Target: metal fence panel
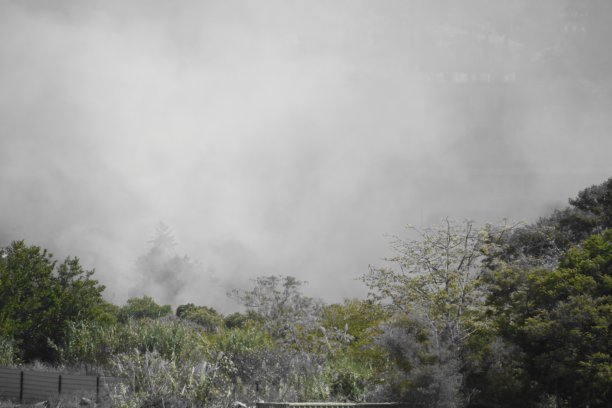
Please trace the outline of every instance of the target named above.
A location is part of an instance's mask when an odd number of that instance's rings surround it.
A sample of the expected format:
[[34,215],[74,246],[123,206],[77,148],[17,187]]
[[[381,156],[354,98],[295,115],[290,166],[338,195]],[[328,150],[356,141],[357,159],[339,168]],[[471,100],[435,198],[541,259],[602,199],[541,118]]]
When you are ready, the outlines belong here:
[[24,371],[23,384],[23,400],[33,400],[46,399],[58,395],[59,375],[60,374],[51,372],[44,372]]
[[6,398],[19,398],[20,394],[21,374],[21,370],[16,369],[4,368],[0,368],[0,396]]
[[256,408],[289,408],[289,403],[269,402],[268,404],[267,402],[261,403],[260,402],[256,403]]
[[46,372],[28,371],[12,368],[0,368],[0,397],[10,399],[17,400],[21,398],[24,401],[38,401],[56,397],[60,394],[83,394],[89,396],[93,394],[105,394],[110,389],[105,384],[118,384],[126,381],[125,379],[113,377],[103,377],[87,375],[69,374],[64,374],[57,372]]
[[96,393],[97,391],[97,377],[91,376],[69,375],[63,375],[62,376],[61,393],[75,393],[79,392]]
[[408,404],[396,403],[353,403],[331,402],[301,402],[297,403],[277,402],[265,402],[263,403],[257,403],[257,408],[408,408]]

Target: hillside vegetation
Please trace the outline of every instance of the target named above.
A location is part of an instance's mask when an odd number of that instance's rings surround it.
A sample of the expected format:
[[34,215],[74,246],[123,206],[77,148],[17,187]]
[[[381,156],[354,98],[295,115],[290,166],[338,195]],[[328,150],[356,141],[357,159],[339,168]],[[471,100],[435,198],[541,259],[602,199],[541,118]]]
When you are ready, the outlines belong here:
[[125,377],[126,383],[111,391],[111,404],[120,407],[171,406],[228,406],[234,401],[402,401],[417,407],[607,407],[612,397],[612,333],[612,179],[581,191],[565,209],[556,211],[531,224],[478,225],[472,221],[457,222],[449,219],[425,229],[410,228],[413,239],[398,237],[391,242],[394,255],[381,266],[373,266],[361,278],[370,290],[368,299],[348,299],[338,304],[327,304],[303,295],[303,281],[291,276],[260,276],[243,289],[228,294],[244,306],[244,312],[224,315],[205,305],[183,304],[175,310],[147,296],[129,299],[122,307],[103,300],[104,287],[74,258],[58,261],[44,249],[18,240],[0,250],[0,365],[17,365],[38,362]]

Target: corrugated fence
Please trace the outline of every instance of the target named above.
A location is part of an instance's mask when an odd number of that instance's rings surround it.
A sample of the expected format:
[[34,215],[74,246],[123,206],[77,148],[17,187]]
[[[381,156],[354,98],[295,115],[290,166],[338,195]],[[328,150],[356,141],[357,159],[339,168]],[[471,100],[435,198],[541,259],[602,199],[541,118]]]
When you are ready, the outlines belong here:
[[121,379],[113,377],[93,376],[88,375],[68,374],[53,372],[44,372],[30,371],[12,368],[0,368],[0,398],[17,399],[24,401],[42,400],[50,398],[57,397],[61,394],[72,394],[81,393],[85,395],[95,395],[98,397],[107,390],[109,385],[120,383]]
[[391,402],[389,403],[352,403],[330,402],[301,402],[297,403],[275,402],[265,402],[261,403],[259,402],[255,405],[259,408],[408,408],[408,404],[396,403]]

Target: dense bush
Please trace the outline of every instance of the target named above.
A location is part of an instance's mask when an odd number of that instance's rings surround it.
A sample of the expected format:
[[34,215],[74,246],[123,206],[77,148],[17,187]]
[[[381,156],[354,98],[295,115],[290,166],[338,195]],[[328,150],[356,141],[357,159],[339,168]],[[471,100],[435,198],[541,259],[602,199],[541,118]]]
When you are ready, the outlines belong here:
[[209,347],[206,337],[202,335],[200,328],[174,319],[160,319],[154,320],[142,319],[140,320],[129,320],[125,323],[114,324],[110,325],[92,322],[86,323],[74,323],[68,326],[65,345],[62,351],[63,362],[67,364],[86,364],[105,367],[112,361],[113,357],[122,354],[136,352],[140,353],[157,352],[163,357],[173,358],[179,361],[197,361],[208,355]]
[[179,361],[171,356],[164,356],[154,351],[142,353],[138,352],[122,353],[113,357],[111,374],[125,378],[128,382],[117,386],[111,396],[115,405],[119,407],[196,406],[228,406],[231,398],[231,383],[228,379],[228,375],[233,371],[233,365],[223,355],[219,355],[212,362],[204,361]]
[[128,299],[125,305],[118,309],[118,313],[119,321],[126,322],[131,319],[141,319],[145,318],[154,319],[161,317],[167,316],[172,314],[172,309],[170,305],[160,305],[156,303],[154,299],[148,296],[144,296],[140,297],[136,297]]
[[26,361],[40,360],[56,362],[58,358],[57,349],[63,343],[66,326],[74,322],[103,321],[112,320],[112,316],[108,316],[108,307],[102,296],[104,287],[92,278],[94,271],[84,271],[77,258],[67,258],[63,263],[58,263],[47,250],[34,246],[28,246],[22,241],[16,241],[6,248],[0,250],[0,337],[13,338],[18,357]]

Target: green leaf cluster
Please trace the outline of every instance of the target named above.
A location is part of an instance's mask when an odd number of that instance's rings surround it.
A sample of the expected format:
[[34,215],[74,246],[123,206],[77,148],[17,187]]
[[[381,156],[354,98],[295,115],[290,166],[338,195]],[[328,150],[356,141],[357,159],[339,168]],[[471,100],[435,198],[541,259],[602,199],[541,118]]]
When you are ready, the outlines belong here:
[[173,314],[171,305],[158,305],[152,297],[146,295],[141,297],[133,297],[127,300],[126,304],[120,308],[118,312],[119,320],[122,322],[126,322],[132,319],[144,319],[142,318],[155,319]]
[[506,269],[497,272],[494,276],[490,300],[498,325],[499,333],[508,341],[519,346],[523,353],[525,395],[540,395],[544,393],[554,396],[555,400],[564,401],[572,406],[603,407],[612,395],[612,334],[610,328],[612,320],[612,229],[599,234],[591,236],[579,246],[567,251],[557,268],[550,270],[535,269],[529,271]]
[[53,259],[52,255],[39,247],[26,245],[24,241],[15,241],[8,247],[1,250],[0,257],[0,337],[13,339],[19,358],[25,361],[41,360],[46,361],[57,361],[59,357],[57,350],[63,344],[65,328],[72,322],[97,321],[112,321],[114,317],[107,303],[101,298],[104,287],[92,278],[94,271],[83,270],[78,258],[68,258],[60,263]]
[[223,316],[218,313],[214,308],[205,306],[197,306],[191,303],[178,306],[176,312],[176,316],[180,318],[200,325],[209,331],[215,331],[224,325],[224,321]]

